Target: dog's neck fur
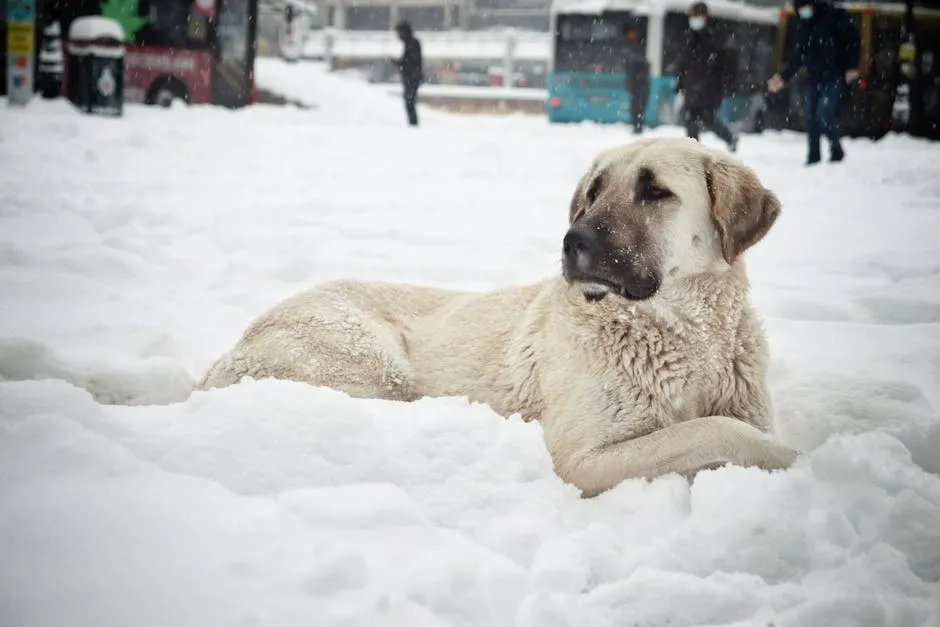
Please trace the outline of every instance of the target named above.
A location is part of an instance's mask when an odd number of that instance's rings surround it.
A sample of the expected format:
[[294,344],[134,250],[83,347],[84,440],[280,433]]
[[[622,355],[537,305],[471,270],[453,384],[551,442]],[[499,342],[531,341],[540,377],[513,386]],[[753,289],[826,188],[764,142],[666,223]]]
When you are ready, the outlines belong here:
[[749,284],[743,259],[739,259],[732,266],[683,278],[670,283],[656,295],[645,303],[644,311],[669,328],[677,330],[686,327],[700,327],[716,316],[736,318],[747,305]]
[[[739,258],[733,265],[668,282],[658,293],[648,300],[632,301],[611,294],[595,304],[598,318],[604,321],[604,327],[610,328],[608,323],[613,319],[632,326],[645,323],[654,325],[663,330],[668,330],[678,335],[687,335],[715,325],[713,318],[719,316],[726,319],[719,322],[718,327],[737,320],[746,306],[749,287],[744,260]],[[584,297],[576,288],[568,286],[569,298],[583,301]]]
[[[577,355],[587,355],[585,363],[592,364],[598,354],[608,354],[599,361],[618,365],[623,384],[618,390],[606,393],[603,407],[594,407],[596,411],[626,412],[631,416],[623,436],[635,437],[681,420],[701,416],[713,411],[732,412],[731,401],[717,395],[719,373],[729,373],[741,347],[761,340],[748,337],[750,309],[747,299],[748,283],[743,262],[739,261],[732,266],[669,282],[661,292],[647,300],[633,302],[610,294],[598,302],[588,303],[578,288],[563,282],[565,295],[556,301],[576,313],[562,313],[555,319],[565,325],[570,334],[558,357],[578,359]],[[669,363],[668,367],[659,370],[648,366],[657,363]],[[552,394],[551,390],[542,390],[542,394]]]

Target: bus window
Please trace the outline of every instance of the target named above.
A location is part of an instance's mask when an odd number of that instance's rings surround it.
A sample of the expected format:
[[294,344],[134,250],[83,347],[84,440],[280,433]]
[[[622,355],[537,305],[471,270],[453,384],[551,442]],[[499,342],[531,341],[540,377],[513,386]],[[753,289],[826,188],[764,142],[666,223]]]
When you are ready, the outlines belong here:
[[668,11],[665,16],[664,21],[663,51],[662,62],[663,75],[675,75],[677,63],[686,45],[688,18],[686,14],[673,11]]
[[776,26],[746,22],[740,22],[735,27],[734,34],[728,43],[737,53],[738,61],[736,72],[734,88],[735,93],[744,94],[760,90],[766,81],[774,72],[774,48],[776,40]]
[[732,21],[712,15],[709,19],[709,25],[716,39],[726,45],[735,43],[738,35]]
[[204,16],[195,16],[195,0],[139,0],[138,13],[147,19],[146,24],[136,33],[135,42],[140,45],[149,46],[162,46],[192,49],[205,49],[208,45],[208,18]]
[[628,14],[615,14],[608,16],[558,15],[556,29],[555,72],[622,73],[628,44],[624,31],[629,24],[638,30],[638,38],[633,44],[638,50],[645,51],[646,33],[646,18],[634,18]]
[[751,81],[753,85],[762,87],[770,76],[774,75],[775,68],[774,51],[777,31],[776,26],[762,25],[758,26],[757,41],[752,52],[750,70]]
[[895,72],[900,39],[901,22],[898,17],[879,14],[872,17],[872,28],[869,81],[875,86],[893,85],[893,79]]
[[921,58],[921,73],[925,76],[940,76],[940,59],[937,55],[940,50],[940,14],[935,13],[916,16],[915,35],[923,51]]
[[[773,74],[774,52],[776,28],[770,25],[761,25],[750,22],[731,20],[714,16],[709,20],[715,36],[724,49],[727,66],[727,74],[724,80],[726,89],[733,94],[743,94],[752,92]],[[686,45],[688,19],[686,14],[672,11],[666,14],[664,24],[664,37],[663,58],[664,74],[675,75],[676,64]]]
[[717,17],[711,17],[709,21],[715,37],[723,49],[724,72],[723,87],[726,95],[740,95],[750,92],[749,79],[747,75],[747,69],[750,64],[750,55],[753,47],[756,43],[755,26],[751,23],[725,19]]
[[929,137],[940,138],[940,20],[935,16],[928,16],[920,22],[917,35],[921,41],[925,42],[924,49],[921,53],[921,69],[924,88],[923,93],[925,129]]

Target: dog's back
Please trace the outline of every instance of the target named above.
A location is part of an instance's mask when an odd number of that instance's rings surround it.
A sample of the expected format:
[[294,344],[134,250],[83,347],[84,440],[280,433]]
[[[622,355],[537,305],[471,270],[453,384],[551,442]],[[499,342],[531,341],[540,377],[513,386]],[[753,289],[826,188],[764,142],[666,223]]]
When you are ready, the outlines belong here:
[[466,292],[393,283],[342,280],[327,283],[282,301],[253,321],[234,348],[214,363],[197,387],[203,389],[232,385],[245,377],[289,379],[337,389],[358,397],[410,400],[423,396],[468,396],[471,400],[490,403],[498,412],[513,405],[511,385],[507,385],[509,362],[505,348],[533,299],[548,282],[488,292]]

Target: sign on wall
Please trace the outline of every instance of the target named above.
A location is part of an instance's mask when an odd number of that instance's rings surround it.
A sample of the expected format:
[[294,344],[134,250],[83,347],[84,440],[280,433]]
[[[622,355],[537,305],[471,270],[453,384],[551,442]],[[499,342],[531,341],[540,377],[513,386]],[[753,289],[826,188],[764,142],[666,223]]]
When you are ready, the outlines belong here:
[[35,17],[35,0],[7,0],[7,91],[10,106],[25,106],[33,96],[34,90],[33,71],[34,55]]

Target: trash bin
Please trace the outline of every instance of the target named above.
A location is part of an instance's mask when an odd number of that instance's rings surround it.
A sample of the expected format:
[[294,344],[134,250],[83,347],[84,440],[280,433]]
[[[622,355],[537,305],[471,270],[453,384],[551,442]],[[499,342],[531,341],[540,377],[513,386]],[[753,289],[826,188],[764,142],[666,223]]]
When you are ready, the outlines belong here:
[[53,22],[43,29],[38,71],[38,80],[43,99],[53,99],[62,95],[62,78],[64,66],[64,57],[62,49],[60,26],[58,22]]
[[119,116],[123,114],[124,32],[120,24],[113,19],[97,16],[88,16],[75,19],[69,28],[67,65],[66,90],[68,99],[79,109],[89,113]]

